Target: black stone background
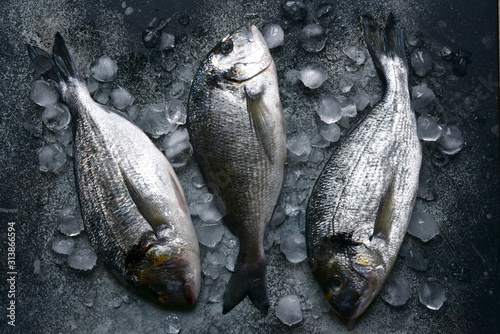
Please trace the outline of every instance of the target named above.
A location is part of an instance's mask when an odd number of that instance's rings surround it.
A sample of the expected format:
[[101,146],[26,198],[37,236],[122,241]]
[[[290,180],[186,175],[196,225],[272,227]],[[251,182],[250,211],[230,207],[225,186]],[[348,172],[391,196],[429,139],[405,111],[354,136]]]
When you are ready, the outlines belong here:
[[[76,1],[28,1],[1,1],[0,9],[0,209],[0,333],[166,333],[167,316],[173,312],[181,319],[182,333],[314,333],[347,332],[346,326],[333,315],[324,312],[317,320],[306,306],[303,322],[290,328],[276,319],[275,310],[278,299],[301,285],[315,286],[306,264],[290,265],[275,246],[268,253],[268,281],[272,306],[267,318],[260,315],[247,300],[225,317],[219,312],[220,304],[207,304],[205,295],[210,288],[204,285],[199,304],[190,312],[166,309],[138,297],[113,278],[101,262],[90,272],[78,272],[64,264],[59,264],[56,255],[49,247],[56,232],[56,215],[63,206],[76,201],[70,162],[64,172],[58,175],[40,173],[36,151],[44,144],[44,139],[34,137],[23,128],[22,123],[27,120],[39,124],[42,110],[29,100],[30,85],[38,78],[29,64],[24,43],[36,43],[49,50],[55,31],[61,31],[71,45],[79,64],[86,64],[105,53],[118,60],[120,70],[117,81],[131,91],[141,105],[160,101],[169,85],[158,72],[156,55],[142,46],[140,34],[153,17],[167,18],[174,14],[169,32],[189,35],[185,47],[193,59],[178,59],[181,63],[198,64],[207,48],[227,33],[249,21],[261,27],[266,21],[286,25],[279,2],[241,1],[134,1],[134,14],[124,17],[121,1],[102,0]],[[334,1],[341,17],[328,32],[329,38],[326,50],[310,57],[331,65],[329,82],[335,85],[344,48],[355,43],[361,44],[359,16],[370,11],[381,21],[392,11],[399,19],[406,35],[420,31],[424,35],[425,46],[435,52],[443,45],[472,52],[473,63],[468,66],[466,76],[457,78],[448,71],[444,77],[430,82],[443,94],[437,101],[441,121],[459,126],[465,139],[464,149],[442,168],[430,164],[431,145],[425,145],[423,169],[435,176],[436,200],[429,202],[418,200],[418,207],[435,215],[442,233],[425,245],[411,236],[407,242],[422,247],[431,264],[425,273],[417,273],[409,269],[403,258],[399,258],[394,268],[409,278],[412,295],[407,304],[400,308],[390,307],[378,297],[354,327],[353,333],[500,333],[500,307],[498,254],[499,242],[499,225],[498,68],[498,7],[494,1],[378,1]],[[309,92],[298,84],[291,89],[299,98],[282,98],[287,114],[288,133],[300,133],[302,127],[310,133],[314,104],[306,102],[316,100],[324,91]],[[7,326],[7,222],[16,222],[16,327]],[[273,51],[280,77],[291,67],[298,69],[304,64],[294,40],[302,24],[290,23],[285,31],[286,45]],[[431,311],[419,303],[415,288],[427,277],[437,277],[446,285],[448,299],[440,311]],[[93,308],[83,306],[81,299],[91,287],[98,289]],[[178,24],[177,17],[187,13],[192,20],[186,28]],[[129,298],[118,309],[109,304],[116,296]],[[207,31],[200,37],[193,36],[192,31],[200,25]],[[33,264],[36,259],[41,261],[41,274],[34,274]],[[321,2],[305,0],[309,13]],[[379,79],[372,79],[372,91],[380,90]],[[413,86],[423,80],[412,75],[409,83]],[[490,35],[490,46],[481,40]],[[309,296],[300,296],[303,307]],[[186,188],[190,178],[181,178]],[[490,130],[497,125],[496,135]],[[313,289],[310,293],[318,295],[319,291]]]

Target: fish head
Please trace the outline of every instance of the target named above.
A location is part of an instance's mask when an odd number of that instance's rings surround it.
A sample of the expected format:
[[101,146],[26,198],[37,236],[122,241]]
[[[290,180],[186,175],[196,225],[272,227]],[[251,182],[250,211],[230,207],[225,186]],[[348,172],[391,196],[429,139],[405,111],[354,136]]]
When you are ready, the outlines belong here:
[[149,246],[140,258],[133,266],[131,272],[131,280],[133,285],[141,292],[163,304],[171,305],[186,306],[194,305],[198,298],[200,290],[201,278],[199,256],[196,252],[180,246],[171,246],[164,244],[158,243]]
[[376,252],[371,250],[363,244],[356,244],[336,249],[332,249],[328,252],[316,256],[310,259],[310,265],[313,273],[327,299],[333,307],[334,312],[344,319],[353,319],[361,315],[378,293],[381,287],[380,273],[383,268],[381,256]]
[[223,38],[212,50],[207,57],[211,66],[217,74],[227,80],[239,82],[247,80],[255,76],[268,68],[272,61],[272,58],[266,43],[260,31],[253,25],[248,24],[240,28],[231,34]]

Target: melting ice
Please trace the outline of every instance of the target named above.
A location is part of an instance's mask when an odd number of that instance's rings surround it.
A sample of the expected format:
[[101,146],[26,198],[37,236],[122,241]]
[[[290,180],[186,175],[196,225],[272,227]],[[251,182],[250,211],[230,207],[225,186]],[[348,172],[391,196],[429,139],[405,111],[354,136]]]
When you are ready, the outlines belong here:
[[30,95],[30,98],[37,104],[44,107],[53,104],[57,102],[59,98],[59,96],[57,92],[52,84],[46,81],[42,80],[36,80],[33,84]]
[[122,110],[133,104],[134,100],[134,98],[130,92],[129,92],[124,88],[120,86],[119,86],[113,90],[110,94],[111,102],[117,109]]
[[424,77],[428,73],[431,71],[433,62],[433,57],[431,53],[427,50],[418,48],[411,55],[411,64],[414,71],[416,75],[420,77]]
[[417,120],[417,134],[419,138],[425,141],[436,141],[441,137],[442,133],[442,129],[433,117],[426,115],[421,115]]
[[300,233],[296,233],[291,235],[285,239],[281,242],[280,249],[285,255],[288,261],[294,263],[298,263],[303,261],[307,257],[305,241],[305,237]]
[[178,168],[186,166],[189,159],[193,153],[193,149],[189,140],[189,135],[187,129],[179,129],[166,135],[163,141],[163,147],[165,154],[167,158],[174,168]]
[[325,69],[321,66],[317,64],[310,64],[303,67],[300,72],[300,79],[305,86],[311,89],[315,89],[320,87],[328,78],[328,75]]
[[66,154],[63,147],[58,143],[54,143],[52,144],[48,144],[42,147],[38,152],[39,163],[39,167],[40,171],[45,172],[56,172],[60,170],[66,161]]
[[447,300],[446,295],[446,290],[442,283],[436,279],[430,278],[420,284],[418,288],[418,293],[420,302],[428,308],[432,310],[439,310],[445,301]]
[[42,121],[48,129],[53,130],[51,131],[56,131],[60,130],[68,125],[71,119],[69,108],[65,105],[61,103],[56,103],[47,105],[42,115]]
[[322,121],[328,124],[334,123],[340,120],[342,116],[341,111],[341,106],[339,102],[334,97],[330,96],[325,97],[321,98],[316,109],[316,111],[320,117]]
[[66,235],[71,236],[75,236],[79,234],[84,228],[83,220],[77,206],[67,206],[61,210],[58,216],[58,227],[61,232]]
[[91,69],[91,74],[97,81],[104,82],[109,82],[113,80],[118,70],[118,67],[116,62],[108,56],[104,55],[99,58],[92,64]]
[[449,155],[453,155],[457,153],[462,149],[464,142],[461,131],[455,126],[448,126],[444,125],[443,128],[442,135],[437,141],[437,145],[440,151],[445,154]]
[[97,258],[96,254],[93,248],[89,245],[83,245],[73,249],[68,256],[68,263],[70,267],[80,270],[90,270],[95,266]]
[[288,156],[291,160],[296,161],[307,161],[310,153],[312,149],[309,137],[307,134],[300,134],[300,135],[288,138],[287,143],[287,149],[292,154]]
[[405,304],[409,298],[411,293],[408,281],[406,277],[400,274],[391,274],[388,278],[384,285],[382,290],[380,294],[383,300],[389,304],[393,306],[401,306]]
[[315,53],[321,51],[325,46],[327,38],[323,28],[320,25],[312,23],[314,24],[309,24],[304,27],[301,32],[300,41],[302,46],[307,52],[311,52]]
[[276,308],[276,315],[280,320],[283,323],[289,326],[291,326],[301,322],[302,320],[302,312],[301,307],[298,296],[294,295],[289,295],[283,297],[280,299]]
[[415,210],[412,215],[409,227],[408,228],[408,233],[420,239],[424,242],[426,242],[430,240],[439,233],[439,229],[437,224],[433,216],[424,212]]
[[267,45],[269,49],[271,49],[275,48],[284,44],[284,32],[280,25],[272,23],[267,23],[262,29],[262,33]]

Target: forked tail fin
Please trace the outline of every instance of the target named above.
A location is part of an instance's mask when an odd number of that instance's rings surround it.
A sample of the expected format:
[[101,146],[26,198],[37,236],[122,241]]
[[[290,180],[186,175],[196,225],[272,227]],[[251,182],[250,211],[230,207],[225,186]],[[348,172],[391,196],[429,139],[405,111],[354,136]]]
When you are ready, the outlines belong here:
[[228,313],[248,295],[253,304],[264,314],[267,314],[269,307],[269,301],[266,284],[266,265],[265,260],[255,261],[251,263],[244,262],[240,262],[238,257],[238,259],[235,270],[230,279],[224,295],[223,308],[223,314]]
[[365,41],[376,68],[381,75],[385,77],[384,62],[384,58],[394,59],[396,58],[400,59],[406,71],[408,67],[404,47],[404,40],[402,32],[398,26],[394,15],[391,13],[388,18],[385,26],[382,30],[370,15],[366,15],[363,17]]
[[70,54],[67,46],[59,32],[55,36],[55,41],[53,47],[53,53],[52,55],[45,51],[35,46],[27,45],[28,53],[36,72],[45,79],[49,79],[59,84],[68,82],[71,77],[80,81],[81,79],[74,61]]

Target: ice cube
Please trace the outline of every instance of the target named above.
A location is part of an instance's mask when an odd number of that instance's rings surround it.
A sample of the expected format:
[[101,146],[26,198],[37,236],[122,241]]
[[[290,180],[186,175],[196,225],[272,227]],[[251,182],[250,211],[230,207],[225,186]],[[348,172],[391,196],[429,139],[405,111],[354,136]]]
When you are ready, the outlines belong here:
[[93,93],[97,91],[99,87],[99,82],[96,80],[91,76],[89,76],[86,83],[88,91],[92,94]]
[[197,189],[200,189],[205,186],[205,183],[202,177],[200,176],[194,176],[191,178],[191,182],[193,186]]
[[67,145],[72,142],[73,138],[73,134],[72,129],[70,126],[66,126],[55,133],[55,137],[57,141],[63,145]]
[[339,102],[334,97],[330,96],[325,97],[321,98],[317,106],[316,111],[320,117],[322,121],[328,124],[334,123],[340,120],[342,116],[341,113],[341,107]]
[[45,107],[49,105],[54,104],[58,101],[59,95],[52,83],[42,80],[36,80],[33,84],[31,89],[30,98],[37,104]]
[[182,329],[181,322],[178,316],[174,314],[171,314],[167,316],[165,320],[166,324],[166,334],[178,334],[181,330]]
[[179,79],[180,79],[186,82],[191,82],[193,78],[195,70],[194,66],[192,65],[183,65],[179,67],[178,74]]
[[344,117],[352,117],[350,118],[357,116],[357,109],[355,104],[351,104],[341,108],[341,116]]
[[314,129],[314,130],[310,140],[311,146],[317,148],[325,148],[329,146],[330,144],[330,142],[324,138],[323,137],[319,132],[318,128]]
[[315,53],[321,51],[325,47],[327,38],[323,28],[320,25],[312,23],[307,25],[302,29],[300,39],[302,47],[308,52],[311,52]]
[[189,137],[187,129],[181,129],[170,133],[165,137],[163,143],[163,147],[165,151],[165,155],[174,168],[178,168],[185,167],[193,153],[193,149],[191,144],[189,141]]
[[36,124],[32,123],[28,121],[24,121],[26,122],[23,122],[23,128],[28,131],[31,135],[37,138],[39,138],[42,136],[43,132],[43,126],[41,122]]
[[118,68],[117,63],[107,55],[104,55],[99,58],[92,64],[91,69],[91,74],[97,81],[104,82],[109,82],[113,80],[116,75]]
[[363,48],[358,45],[353,45],[355,46],[351,46],[344,50],[344,53],[357,65],[361,65],[365,62],[366,58],[366,54],[364,48]]
[[424,253],[423,252],[420,248],[413,246],[412,246],[408,248],[407,259],[409,262],[410,267],[418,271],[423,271],[427,270],[429,264],[429,260],[424,257]]
[[433,108],[434,102],[436,98],[434,92],[424,83],[420,83],[422,84],[412,87],[412,99],[413,103],[412,104],[414,109],[416,113],[424,114],[428,112]]
[[275,48],[284,44],[284,32],[280,25],[272,23],[267,23],[262,29],[262,34],[264,38],[269,49],[271,49]]
[[321,135],[324,139],[329,141],[330,142],[336,142],[339,140],[341,132],[340,127],[336,124],[335,123],[331,124],[323,124],[323,123],[318,126],[319,131]]
[[129,15],[131,15],[134,11],[135,10],[131,7],[127,7],[125,10],[124,14],[128,16]]
[[172,124],[182,125],[186,123],[187,112],[186,108],[182,102],[183,101],[181,101],[177,99],[173,99],[168,102],[168,110],[167,117],[168,121]]
[[310,161],[315,164],[317,164],[321,163],[324,159],[324,154],[322,150],[318,149],[314,149],[312,154],[310,156]]
[[219,280],[213,283],[213,284],[209,286],[209,291],[208,302],[211,303],[219,303],[223,301],[223,296],[226,288],[226,284]]
[[167,116],[167,104],[162,103],[156,104],[148,105],[137,118],[135,121],[138,126],[144,131],[152,135],[152,137],[156,138],[173,130],[177,127],[177,125],[173,125],[168,121]]
[[210,277],[214,279],[217,279],[222,271],[226,263],[226,256],[219,251],[214,251],[212,252],[208,252],[203,260],[202,265],[202,270],[205,275]]
[[91,287],[83,297],[82,300],[82,302],[85,306],[90,308],[93,307],[94,303],[95,300],[97,295],[97,291],[95,287]]
[[122,305],[123,301],[121,297],[115,297],[109,302],[109,306],[116,308],[118,308]]
[[317,89],[328,79],[328,75],[325,69],[321,65],[317,64],[310,64],[303,67],[300,72],[300,79],[305,86],[311,89]]
[[223,218],[225,214],[224,208],[220,207],[222,202],[216,199],[214,195],[209,193],[205,193],[200,197],[199,201],[195,203],[196,211],[202,221],[210,223],[211,222],[215,222]]
[[54,103],[56,104],[51,104],[46,107],[42,114],[42,121],[48,129],[53,130],[51,131],[56,131],[60,130],[65,127],[70,123],[71,117],[69,109],[67,106],[61,103]]
[[337,12],[332,4],[328,3],[321,3],[317,8],[315,12],[315,21],[320,24],[327,27],[335,21],[337,17]]
[[426,115],[421,115],[417,120],[417,134],[419,138],[425,141],[436,141],[441,137],[442,133],[442,128],[438,124],[433,117]]
[[424,242],[431,240],[435,236],[439,234],[439,228],[433,216],[424,212],[415,210],[412,215],[412,217],[407,232],[412,235],[420,239]]
[[289,137],[287,141],[287,148],[290,153],[288,156],[292,161],[307,161],[309,155],[312,150],[309,137],[307,134],[301,134],[297,136]]
[[345,75],[342,75],[339,79],[339,86],[340,90],[344,93],[346,93],[350,91],[354,84],[354,81],[349,77]]
[[68,238],[61,238],[57,237],[52,240],[52,248],[56,253],[61,254],[69,254],[73,247],[75,243],[74,239]]
[[428,73],[429,73],[432,68],[433,60],[433,56],[429,51],[425,49],[419,48],[414,51],[411,55],[411,64],[414,71],[416,75],[420,77],[424,77]]
[[270,222],[270,226],[274,226],[273,227],[280,225],[285,221],[286,215],[284,210],[282,206],[280,205],[276,206],[276,207]]
[[389,304],[393,306],[401,306],[405,304],[409,298],[411,293],[408,280],[407,281],[406,277],[400,274],[391,274],[385,283],[380,294],[383,300]]
[[108,83],[102,83],[94,94],[93,97],[95,101],[101,104],[107,104],[109,100],[109,98],[111,91],[111,85]]
[[184,94],[185,88],[184,83],[182,82],[173,82],[170,86],[169,91],[169,95],[174,98],[180,98]]
[[134,100],[134,97],[124,88],[120,86],[119,86],[113,90],[110,94],[111,102],[117,109],[122,110],[133,104]]
[[59,212],[58,219],[58,229],[64,234],[70,236],[75,236],[79,234],[84,228],[83,220],[78,207],[76,206],[66,206]]
[[66,161],[66,155],[62,146],[58,143],[54,143],[52,144],[48,144],[42,147],[38,152],[39,163],[39,167],[40,171],[45,172],[58,172],[64,165]]
[[419,180],[419,186],[417,195],[418,197],[429,201],[434,200],[435,197],[434,180],[431,176],[428,176],[424,174],[421,174]]
[[306,7],[303,1],[297,0],[288,0],[283,3],[282,7],[286,18],[292,21],[299,21],[305,19],[307,15],[307,12]]
[[365,90],[361,89],[359,89],[353,97],[356,108],[359,112],[363,110],[370,104],[371,98],[366,92]]
[[127,108],[127,112],[129,116],[132,120],[136,120],[137,118],[140,114],[141,108],[137,105],[131,105],[131,106]]
[[276,315],[281,322],[289,326],[292,326],[301,322],[302,320],[302,312],[301,307],[298,296],[294,295],[288,295],[281,298],[280,299],[276,308]]
[[175,36],[171,34],[164,32],[161,33],[160,41],[158,45],[158,50],[162,51],[163,50],[169,50],[174,48],[175,46]]
[[224,233],[224,229],[220,221],[212,223],[204,223],[197,227],[196,230],[198,238],[199,243],[207,247],[212,248],[216,246],[222,238]]
[[432,310],[439,310],[445,301],[447,300],[446,295],[446,290],[442,283],[438,279],[430,278],[420,284],[418,288],[418,293],[420,302],[428,308]]
[[96,254],[93,248],[88,245],[83,245],[85,246],[80,246],[74,249],[69,253],[68,258],[68,262],[69,266],[75,269],[82,270],[90,270],[95,266],[97,258]]
[[448,155],[453,155],[459,152],[462,148],[464,144],[464,140],[462,136],[461,131],[455,126],[450,126],[444,125],[442,128],[442,135],[437,141],[437,146],[442,153]]
[[293,234],[289,236],[281,242],[280,249],[285,255],[288,261],[295,263],[299,263],[306,259],[307,257],[305,241],[305,237],[301,234],[297,233],[298,234]]

